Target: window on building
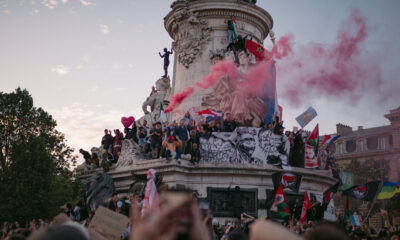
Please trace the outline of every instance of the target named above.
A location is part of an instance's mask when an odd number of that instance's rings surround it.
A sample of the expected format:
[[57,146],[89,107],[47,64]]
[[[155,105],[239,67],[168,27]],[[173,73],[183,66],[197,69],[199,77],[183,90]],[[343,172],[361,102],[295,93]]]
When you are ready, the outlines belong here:
[[351,153],[355,151],[356,149],[356,142],[353,140],[349,140],[347,141],[346,142],[346,151],[347,153]]
[[344,153],[344,149],[343,142],[339,142],[337,145],[337,149],[339,154],[343,154]]
[[357,143],[358,147],[358,151],[361,152],[365,151],[364,150],[364,141],[362,140],[358,140]]
[[378,148],[378,138],[376,137],[371,137],[367,139],[367,149],[370,150],[374,150]]
[[379,144],[381,149],[386,149],[386,139],[383,137],[379,139]]

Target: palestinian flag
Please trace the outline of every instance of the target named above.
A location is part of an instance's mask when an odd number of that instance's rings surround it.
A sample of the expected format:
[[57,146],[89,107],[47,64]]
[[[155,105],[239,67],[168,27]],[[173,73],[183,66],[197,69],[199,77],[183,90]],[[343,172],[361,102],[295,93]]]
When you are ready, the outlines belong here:
[[308,195],[307,191],[304,196],[304,200],[301,214],[300,218],[300,222],[305,222],[307,218],[307,212],[310,208],[311,210],[311,203],[308,196]]
[[388,199],[392,198],[395,194],[400,193],[400,182],[384,182],[384,183],[377,197],[377,199]]
[[307,144],[313,146],[315,156],[317,156],[318,152],[319,132],[319,130],[318,123],[307,140]]
[[281,218],[285,218],[286,217],[290,214],[287,202],[284,193],[282,185],[280,185],[276,192],[274,197],[274,201],[270,210],[274,212],[278,213]]
[[346,223],[349,218],[350,218],[349,203],[349,199],[347,196],[346,201],[344,213],[344,222]]
[[333,197],[333,195],[337,192],[340,182],[337,183],[328,189],[323,193],[323,203],[322,205],[325,210],[326,208]]
[[286,172],[278,172],[273,174],[272,173],[272,178],[274,186],[275,190],[276,189],[280,186],[284,187],[282,188],[285,189],[290,189],[291,191],[298,192],[301,181],[302,176],[298,174]]
[[235,19],[233,18],[230,20],[228,20],[228,29],[232,30],[233,32],[234,39],[237,39],[238,35],[237,34],[237,23]]
[[251,40],[247,39],[246,40],[245,47],[254,55],[257,61],[260,61],[264,59],[265,55],[265,50],[263,46]]
[[354,186],[347,189],[342,192],[342,195],[355,198],[359,200],[368,201],[373,201],[377,193],[380,183],[380,181],[373,181],[365,184],[359,185]]

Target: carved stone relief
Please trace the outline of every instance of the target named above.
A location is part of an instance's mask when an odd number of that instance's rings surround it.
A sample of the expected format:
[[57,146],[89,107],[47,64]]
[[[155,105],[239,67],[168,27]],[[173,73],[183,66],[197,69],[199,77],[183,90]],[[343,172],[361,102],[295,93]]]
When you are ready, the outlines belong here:
[[174,49],[177,55],[178,61],[187,68],[188,68],[191,63],[201,54],[201,50],[204,44],[210,40],[210,34],[212,30],[208,25],[208,22],[204,19],[198,18],[198,14],[191,11],[188,7],[184,7],[178,11],[175,15],[172,25],[172,30],[175,34],[175,40],[173,44]]

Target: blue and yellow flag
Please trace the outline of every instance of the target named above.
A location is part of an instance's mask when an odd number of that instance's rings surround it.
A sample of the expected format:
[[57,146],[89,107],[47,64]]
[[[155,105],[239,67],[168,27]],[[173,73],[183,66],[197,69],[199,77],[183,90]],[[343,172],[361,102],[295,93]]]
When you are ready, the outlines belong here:
[[378,193],[377,199],[388,199],[392,198],[395,194],[400,193],[400,182],[384,182],[384,183],[379,194]]

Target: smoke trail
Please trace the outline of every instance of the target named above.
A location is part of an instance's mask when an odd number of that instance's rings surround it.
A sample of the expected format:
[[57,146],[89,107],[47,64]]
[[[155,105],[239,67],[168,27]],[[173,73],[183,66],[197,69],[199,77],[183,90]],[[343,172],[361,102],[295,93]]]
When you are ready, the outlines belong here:
[[282,81],[284,84],[282,97],[289,100],[291,104],[296,105],[306,99],[315,98],[322,96],[330,98],[344,99],[352,103],[356,103],[365,92],[373,92],[379,89],[382,84],[381,68],[376,58],[367,58],[363,56],[367,51],[363,48],[363,44],[367,38],[368,34],[366,21],[357,9],[353,9],[349,17],[343,24],[337,35],[337,42],[331,45],[326,45],[311,43],[301,47],[297,52],[279,63],[278,68],[278,81]]
[[188,86],[182,92],[172,95],[169,100],[170,101],[169,106],[163,111],[166,113],[167,113],[173,110],[180,105],[182,101],[192,94],[193,94],[195,88]]
[[234,62],[230,61],[220,61],[211,67],[210,72],[208,76],[202,78],[202,81],[196,82],[194,86],[189,86],[185,88],[182,92],[174,94],[169,99],[170,103],[168,107],[163,111],[166,113],[170,112],[180,105],[186,98],[190,96],[196,91],[207,88],[214,85],[218,80],[225,76],[227,76],[233,79],[236,79],[239,73],[237,68]]
[[232,61],[220,61],[210,67],[210,74],[207,76],[202,78],[202,81],[197,82],[196,81],[195,86],[201,88],[201,89],[205,89],[209,87],[214,85],[220,79],[225,76],[229,77],[231,79],[235,79],[238,77],[239,73],[235,63]]

